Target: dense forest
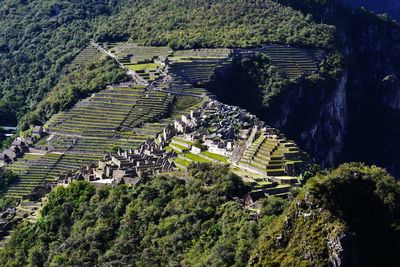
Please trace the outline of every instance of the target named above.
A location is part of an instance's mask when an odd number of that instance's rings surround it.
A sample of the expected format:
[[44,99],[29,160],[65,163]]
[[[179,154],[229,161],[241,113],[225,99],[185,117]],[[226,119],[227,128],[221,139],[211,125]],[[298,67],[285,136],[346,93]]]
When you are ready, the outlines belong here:
[[[12,235],[4,250],[0,251],[0,263],[4,266],[68,266],[72,265],[87,266],[121,265],[126,266],[163,266],[167,265],[202,266],[244,266],[249,263],[266,266],[327,266],[335,260],[329,257],[335,252],[341,255],[354,254],[342,260],[352,266],[366,266],[370,263],[383,264],[396,267],[399,235],[400,185],[384,171],[376,167],[367,167],[361,164],[346,164],[331,172],[321,172],[309,179],[307,184],[292,201],[273,197],[264,201],[259,219],[249,215],[251,211],[244,208],[240,200],[249,189],[238,176],[229,173],[226,167],[203,164],[193,167],[184,177],[159,176],[133,188],[124,185],[113,188],[96,189],[87,182],[76,182],[65,188],[60,186],[50,194],[46,205],[42,211],[42,216],[36,224],[22,224]],[[341,244],[344,252],[336,251],[333,242]]]
[[[122,186],[115,188],[104,188],[97,190],[89,183],[77,182],[66,188],[62,187],[56,189],[50,195],[46,206],[42,212],[42,218],[34,225],[22,225],[15,233],[5,249],[0,252],[0,261],[3,266],[16,265],[50,266],[71,265],[89,266],[100,265],[134,265],[139,266],[172,265],[207,266],[230,265],[245,266],[259,234],[260,229],[267,226],[287,205],[287,201],[271,198],[265,205],[263,219],[257,222],[250,220],[250,211],[243,208],[240,200],[250,188],[237,176],[230,173],[226,167],[220,166],[200,165],[190,170],[190,175],[183,178],[168,176],[159,176],[133,188]],[[208,186],[204,186],[206,180]]]
[[[226,103],[228,103],[246,108],[261,118],[269,122],[271,117],[276,116],[272,109],[278,104],[287,96],[287,92],[292,90],[298,84],[285,77],[273,63],[267,54],[258,52],[250,56],[238,57],[234,58],[232,64],[222,73],[217,73],[212,82],[208,84],[208,89],[216,93],[219,98]],[[343,58],[341,54],[335,51],[328,54],[319,66],[320,70],[316,73],[304,78],[305,87],[312,89],[319,86],[326,86],[326,91],[333,90],[343,72]]]

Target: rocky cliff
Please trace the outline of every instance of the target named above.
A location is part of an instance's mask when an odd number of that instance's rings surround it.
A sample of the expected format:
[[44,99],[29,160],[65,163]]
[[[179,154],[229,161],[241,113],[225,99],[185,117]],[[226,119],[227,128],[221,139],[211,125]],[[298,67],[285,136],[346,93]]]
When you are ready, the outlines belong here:
[[400,155],[400,85],[398,79],[400,72],[400,31],[398,25],[392,23],[365,13],[347,14],[346,20],[353,23],[352,27],[346,27],[338,26],[345,63],[344,71],[333,91],[320,85],[313,88],[306,82],[300,82],[293,86],[283,102],[274,106],[275,116],[269,116],[269,122],[282,129],[299,143],[319,162],[326,166],[330,166],[347,161],[360,161],[385,167],[397,177],[400,173],[400,165],[397,160]]
[[[326,23],[334,24],[337,29],[337,50],[343,55],[342,70],[335,80],[323,80],[303,79],[291,84],[265,109],[259,107],[263,105],[260,93],[255,89],[260,81],[251,78],[246,79],[236,74],[246,72],[238,70],[233,71],[234,75],[225,74],[225,81],[218,84],[223,87],[225,82],[225,89],[218,93],[227,101],[233,104],[245,105],[244,107],[251,110],[272,126],[279,128],[289,137],[293,139],[319,163],[326,167],[333,166],[343,162],[358,161],[374,164],[387,168],[396,177],[400,177],[400,164],[397,160],[400,156],[400,74],[400,28],[396,23],[363,11],[356,11],[330,6],[320,12],[321,19]],[[228,94],[230,99],[226,99]]]

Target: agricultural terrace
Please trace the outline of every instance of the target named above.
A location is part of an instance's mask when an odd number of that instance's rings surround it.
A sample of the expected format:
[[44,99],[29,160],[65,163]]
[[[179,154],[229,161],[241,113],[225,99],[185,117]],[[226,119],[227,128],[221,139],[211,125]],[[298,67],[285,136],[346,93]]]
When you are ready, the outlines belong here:
[[111,53],[115,55],[117,60],[127,68],[133,71],[138,75],[144,80],[150,83],[164,77],[165,58],[170,54],[171,50],[167,47],[151,47],[137,46],[133,44],[125,43],[123,44],[119,44],[109,45],[105,44],[105,46]]
[[304,154],[300,152],[300,151],[293,141],[289,141],[283,135],[267,135],[262,132],[259,136],[244,153],[239,163],[239,166],[250,169],[250,170],[266,176],[281,177],[286,178],[284,177],[290,176],[297,170],[301,169],[302,165],[308,160]]
[[263,47],[263,49],[268,55],[271,59],[273,65],[279,68],[280,72],[289,79],[294,80],[304,75],[307,76],[317,71],[318,71],[319,65],[326,54],[321,50],[306,48],[298,48],[289,46],[281,45],[268,45]]
[[200,94],[205,93],[203,88],[196,88],[196,86],[200,85],[204,82],[208,82],[214,74],[217,68],[220,68],[229,63],[232,50],[228,49],[195,49],[193,50],[183,50],[175,51],[169,58],[170,67],[169,71],[172,78],[170,89],[179,92],[185,92],[195,94]]
[[36,155],[34,156],[29,154],[25,157],[6,167],[10,170],[20,175],[21,179],[18,184],[13,186],[7,191],[6,196],[13,197],[22,197],[29,194],[32,190],[45,181],[49,181],[53,179],[52,174],[54,171],[53,169],[62,156],[62,154],[54,153],[50,153],[43,155]]
[[138,147],[142,143],[160,133],[169,121],[162,119],[170,114],[173,108],[174,96],[164,92],[149,90],[142,86],[130,86],[114,86],[93,95],[77,104],[68,111],[54,115],[45,126],[51,135],[37,144],[51,152],[42,155],[28,154],[8,166],[9,169],[21,175],[21,181],[10,189],[6,196],[13,197],[23,197],[29,194],[38,186],[44,182],[51,182],[61,174],[75,171],[80,168],[103,158],[104,154],[120,149],[124,150]]
[[[166,47],[142,47],[131,44],[101,44],[107,49],[127,68],[152,85],[148,86],[136,85],[120,85],[112,86],[81,101],[68,111],[55,114],[45,126],[50,136],[40,142],[40,147],[46,147],[48,152],[41,154],[28,154],[6,167],[21,175],[21,181],[9,189],[7,196],[20,198],[28,195],[38,186],[45,182],[52,182],[61,174],[75,171],[80,168],[101,159],[104,155],[121,149],[125,150],[137,147],[147,140],[155,137],[166,126],[185,113],[190,106],[201,104],[204,101],[192,101],[193,96],[203,96],[209,94],[203,85],[211,79],[216,71],[230,63],[234,50],[226,49],[200,49],[173,51]],[[270,190],[269,194],[286,194],[290,188],[290,184],[297,183],[298,178],[290,176],[303,165],[304,156],[293,142],[287,140],[282,136],[273,137],[261,132],[256,139],[245,151],[237,165],[231,166],[233,170],[244,173],[244,177],[253,177],[254,187],[264,190]],[[288,78],[295,79],[305,74],[310,74],[318,70],[318,65],[324,55],[322,51],[275,45],[267,45],[260,50],[267,53],[271,60]],[[175,152],[177,156],[173,160],[177,167],[184,169],[195,162],[211,162],[223,164],[231,164],[228,157],[205,150],[195,153],[190,149],[197,146],[174,137],[166,149]],[[99,54],[96,48],[90,45],[79,53],[73,64],[84,65]],[[168,92],[180,94],[177,102],[178,110],[174,110],[176,97]],[[167,92],[161,88],[168,88]],[[267,181],[265,177],[272,178]]]
[[167,47],[161,47],[139,46],[134,45],[136,44],[126,43],[122,43],[120,44],[103,44],[110,52],[117,56],[118,61],[124,64],[138,64],[147,62],[155,59],[161,57],[165,58],[171,53],[171,49]]
[[101,56],[101,53],[91,44],[90,43],[87,47],[81,50],[71,63],[72,66],[84,66],[94,61]]

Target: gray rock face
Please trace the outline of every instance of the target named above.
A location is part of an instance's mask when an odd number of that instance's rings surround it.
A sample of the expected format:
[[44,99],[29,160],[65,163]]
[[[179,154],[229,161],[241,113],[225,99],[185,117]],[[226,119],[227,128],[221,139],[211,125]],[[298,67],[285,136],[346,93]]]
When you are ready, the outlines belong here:
[[329,166],[349,161],[360,161],[385,167],[395,176],[400,176],[400,164],[396,161],[400,156],[400,97],[400,83],[398,79],[400,75],[400,27],[377,18],[365,23],[362,16],[353,15],[352,21],[360,25],[356,31],[342,29],[340,38],[343,43],[342,52],[347,60],[345,70],[337,84],[328,88],[323,86],[310,88],[308,82],[301,82],[291,88],[284,100],[275,107],[273,114],[267,122],[271,125],[282,130],[288,137],[294,139],[299,146],[313,156],[315,160],[325,166]]

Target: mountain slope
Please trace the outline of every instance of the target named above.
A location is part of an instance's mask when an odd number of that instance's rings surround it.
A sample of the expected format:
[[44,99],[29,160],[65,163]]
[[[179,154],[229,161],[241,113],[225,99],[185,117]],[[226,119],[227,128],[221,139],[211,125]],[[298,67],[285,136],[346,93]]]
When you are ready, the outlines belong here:
[[144,44],[170,45],[172,47],[202,47],[247,46],[259,45],[266,42],[281,42],[323,47],[332,47],[334,27],[313,22],[312,18],[304,16],[302,13],[269,0],[257,2],[237,0],[231,2],[226,0],[193,2],[183,0],[168,2],[158,0],[144,1],[115,0],[111,1],[26,1],[6,0],[0,9],[0,98],[0,124],[13,123],[24,114],[32,109],[51,89],[59,80],[65,65],[69,63],[78,52],[88,44],[90,38],[111,42],[129,39],[135,43]]
[[113,9],[113,1],[24,1],[8,0],[2,2],[0,9],[0,92],[0,124],[9,123],[16,123],[16,118],[21,116],[28,110],[36,105],[57,82],[65,65],[70,62],[79,50],[88,44],[91,32],[97,17],[110,14]]
[[[249,253],[257,236],[258,225],[248,220],[250,211],[244,210],[235,198],[244,194],[248,189],[238,176],[228,173],[226,167],[212,167],[204,165],[191,170],[191,174],[184,179],[168,176],[161,176],[145,182],[141,185],[133,188],[122,186],[114,188],[107,187],[96,191],[90,183],[76,182],[66,188],[60,187],[50,194],[47,205],[43,209],[41,219],[34,225],[25,224],[17,230],[4,249],[0,251],[0,261],[2,266],[48,265],[55,266],[65,265],[96,266],[106,265],[131,266],[199,265],[206,266],[223,264],[245,266],[249,257]],[[213,184],[208,187],[203,185],[206,178]]]
[[281,217],[260,239],[258,245],[252,255],[251,264],[258,266],[396,266],[400,259],[398,254],[400,233],[399,229],[400,221],[400,185],[384,171],[376,167],[367,167],[361,164],[346,164],[325,175],[321,174],[311,179],[304,190]]
[[[280,129],[293,139],[319,163],[325,166],[334,166],[343,162],[358,161],[385,167],[396,177],[400,174],[400,167],[396,159],[399,157],[399,108],[399,86],[400,68],[399,53],[400,41],[399,37],[400,27],[391,20],[379,17],[361,10],[353,11],[342,7],[333,1],[317,7],[308,8],[292,1],[282,1],[302,10],[308,10],[327,24],[335,25],[337,37],[336,47],[340,53],[329,53],[318,74],[285,85],[285,81],[264,74],[271,71],[271,64],[259,64],[257,58],[250,64],[240,66],[233,72],[228,70],[217,85],[220,97],[232,104],[242,105],[265,120],[271,125]],[[279,92],[275,97],[264,103],[271,91]]]
[[375,167],[367,167],[361,164],[346,164],[328,173],[321,173],[310,179],[297,197],[289,205],[288,200],[271,197],[263,203],[259,219],[255,220],[252,210],[244,209],[239,200],[248,189],[238,176],[228,173],[226,167],[201,165],[178,177],[170,176],[159,176],[132,188],[125,186],[97,189],[85,182],[76,182],[65,188],[60,186],[50,194],[40,219],[34,224],[25,223],[15,230],[3,250],[0,250],[0,263],[4,266],[22,266],[29,265],[40,266],[81,265],[100,266],[104,265],[145,266],[151,265],[216,266],[379,266],[397,266],[400,232],[400,185],[382,169]]

